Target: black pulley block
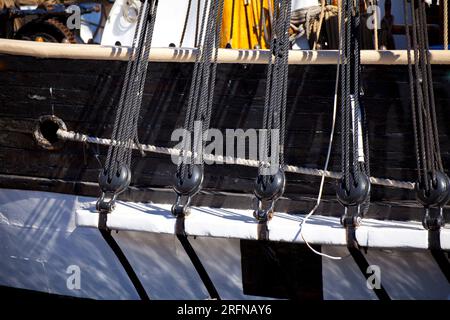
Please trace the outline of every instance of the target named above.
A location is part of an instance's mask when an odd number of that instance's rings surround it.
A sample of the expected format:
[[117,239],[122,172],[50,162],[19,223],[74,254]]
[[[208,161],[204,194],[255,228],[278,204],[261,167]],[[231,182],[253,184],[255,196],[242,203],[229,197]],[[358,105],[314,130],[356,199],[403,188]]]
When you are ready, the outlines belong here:
[[427,207],[436,206],[444,206],[450,199],[450,178],[444,173],[437,170],[435,179],[431,179],[431,172],[430,175],[430,190],[426,191],[423,181],[418,182],[415,187],[416,195],[417,200],[425,206]]
[[285,175],[283,170],[279,169],[277,173],[274,175],[269,176],[259,175],[256,180],[254,191],[255,196],[259,199],[267,201],[275,200],[281,196],[284,192],[285,186]]
[[129,167],[123,164],[110,178],[107,170],[102,170],[99,175],[98,182],[99,180],[99,185],[101,189],[104,193],[112,193],[117,195],[124,191],[129,185],[131,181],[131,171]]
[[187,173],[184,177],[180,176],[178,171],[175,176],[175,180],[174,189],[177,194],[185,196],[192,196],[196,194],[200,190],[203,179],[203,168],[199,165],[193,165],[191,172],[186,168]]
[[362,204],[366,200],[369,195],[371,186],[369,177],[364,173],[360,172],[358,181],[355,181],[355,178],[353,174],[350,175],[350,186],[348,191],[345,187],[344,179],[342,178],[338,181],[336,193],[337,193],[337,197],[340,203],[345,206],[353,206]]

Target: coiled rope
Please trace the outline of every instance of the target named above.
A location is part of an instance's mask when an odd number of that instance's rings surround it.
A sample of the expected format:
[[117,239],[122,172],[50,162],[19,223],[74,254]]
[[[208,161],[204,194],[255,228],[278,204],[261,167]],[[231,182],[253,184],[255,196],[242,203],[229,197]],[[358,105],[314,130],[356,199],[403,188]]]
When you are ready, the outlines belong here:
[[[65,141],[70,141],[93,144],[103,145],[107,146],[120,144],[121,143],[110,139],[89,136],[85,134],[59,129],[57,133],[58,138]],[[295,173],[298,174],[336,179],[341,179],[341,174],[336,172],[311,168],[300,167],[291,165],[285,165],[285,172]],[[224,163],[252,167],[259,167],[260,161],[247,159],[207,154],[203,154],[203,159],[219,163]],[[179,156],[182,151],[181,149],[162,147],[153,145],[132,143],[132,149],[139,150],[146,152],[162,154],[173,156]],[[371,177],[370,180],[372,184],[387,187],[411,190],[413,190],[415,186],[414,182],[399,181],[391,179]],[[190,155],[189,151],[187,155],[188,157]]]

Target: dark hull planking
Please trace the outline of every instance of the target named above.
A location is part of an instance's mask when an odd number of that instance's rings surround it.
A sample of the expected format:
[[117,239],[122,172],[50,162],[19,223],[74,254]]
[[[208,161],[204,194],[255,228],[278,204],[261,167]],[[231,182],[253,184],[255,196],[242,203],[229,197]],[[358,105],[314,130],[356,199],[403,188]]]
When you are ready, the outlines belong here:
[[[100,137],[110,137],[115,107],[119,98],[126,62],[118,61],[53,59],[0,55],[0,187],[37,190],[95,196],[100,195],[96,182],[100,165],[94,156],[97,152],[103,162],[107,148],[65,141],[61,149],[53,151],[45,150],[38,145],[32,135],[40,116],[52,114],[52,104],[55,115],[65,122],[69,130]],[[363,66],[364,104],[368,113],[371,155],[370,156],[372,176],[408,181],[414,181],[416,164],[409,101],[407,66]],[[289,70],[287,155],[286,160],[288,164],[321,169],[325,160],[331,127],[336,65],[310,66],[291,65]],[[173,146],[170,137],[173,129],[182,127],[193,63],[150,63],[141,115],[139,131],[140,142],[162,146]],[[223,64],[218,66],[218,76],[214,100],[212,127],[222,129],[261,128],[265,88],[265,65]],[[194,199],[195,204],[221,207],[251,208],[253,185],[257,169],[232,165],[213,165],[205,167],[204,191]],[[136,151],[134,159],[132,187],[122,195],[122,199],[136,201],[173,202],[175,197],[171,189],[175,167],[168,155],[148,154],[143,159]],[[373,186],[372,192],[372,206],[368,216],[401,220],[420,219],[423,211],[415,204],[413,191]],[[450,129],[448,125],[450,118],[450,66],[434,65],[433,72],[442,156],[446,168],[450,168]],[[303,213],[314,205],[314,199],[318,191],[320,178],[287,173],[286,199],[279,201],[277,209]],[[335,180],[327,179],[324,195],[325,200],[318,212],[327,215],[342,215],[342,208],[335,199]],[[340,161],[340,142],[338,131],[334,142],[330,170],[339,171]],[[49,87],[54,91],[51,98]]]

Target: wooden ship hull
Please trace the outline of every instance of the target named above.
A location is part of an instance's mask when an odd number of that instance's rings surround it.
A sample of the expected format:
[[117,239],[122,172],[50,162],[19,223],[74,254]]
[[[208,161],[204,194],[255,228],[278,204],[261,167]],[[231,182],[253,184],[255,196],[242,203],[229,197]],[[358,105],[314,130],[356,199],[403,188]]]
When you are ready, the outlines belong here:
[[[54,116],[62,120],[67,130],[95,137],[110,138],[126,62],[124,51],[116,53],[116,48],[77,47],[52,54],[55,50],[46,50],[47,45],[13,41],[5,43],[5,52],[11,51],[7,46],[18,42],[22,52],[37,50],[43,54],[1,54],[1,91],[2,151],[1,186],[88,196],[100,196],[97,184],[100,162],[104,163],[107,147],[58,140],[54,129],[48,129],[49,140],[56,139],[47,145],[35,137],[37,131],[46,131],[46,118]],[[413,183],[416,178],[413,132],[410,112],[408,75],[403,53],[372,54],[367,50],[367,64],[363,66],[363,103],[367,109],[371,147],[372,176]],[[305,52],[293,57],[289,72],[287,140],[286,164],[319,170],[324,164],[330,135],[335,84],[335,52],[315,55]],[[174,147],[179,141],[170,141],[173,130],[183,127],[186,99],[189,89],[193,64],[193,49],[162,49],[155,53],[155,62],[150,63],[139,127],[140,143],[164,147]],[[214,112],[211,126],[225,133],[226,129],[249,129],[261,127],[265,82],[264,57],[251,50],[223,50],[223,63],[219,63],[214,102]],[[194,199],[197,205],[222,207],[227,198],[233,199],[224,206],[241,209],[247,208],[256,175],[256,168],[224,164],[206,165],[202,194]],[[142,156],[137,151],[134,156],[132,187],[121,195],[121,199],[136,202],[155,201],[171,204],[175,198],[172,189],[175,166],[169,156],[149,153]],[[421,220],[422,209],[414,209],[415,196],[412,190],[404,188],[390,188],[374,185],[371,196],[373,207],[368,216],[398,220]],[[450,99],[448,89],[450,67],[443,52],[434,51],[436,63],[433,67],[434,85],[444,166],[450,163],[449,145],[447,121],[450,115],[446,109]],[[306,212],[314,204],[320,177],[289,173],[285,196],[289,201],[281,200],[280,209],[290,213]],[[335,178],[326,182],[323,214],[341,216],[341,208],[335,197]],[[329,171],[339,172],[340,146],[340,133],[337,131]],[[91,52],[97,59],[83,57],[81,53]],[[239,63],[230,63],[234,57],[244,56]],[[42,58],[51,54],[58,58]],[[175,62],[167,62],[176,56]],[[383,66],[379,61],[388,61]]]
[[[110,138],[126,62],[126,52],[118,47],[72,46],[0,40],[0,256],[0,285],[63,295],[104,299],[137,299],[137,294],[121,265],[96,228],[97,216],[84,209],[101,194],[96,179],[108,149],[104,146],[61,140],[57,134],[58,126],[47,121],[56,117],[63,121],[67,130],[95,137]],[[190,228],[203,225],[202,229],[187,229],[190,240],[222,299],[279,298],[308,299],[377,299],[377,295],[367,287],[366,278],[351,257],[336,261],[317,256],[306,247],[302,239],[290,240],[287,222],[274,219],[273,238],[268,243],[255,241],[258,223],[242,212],[251,211],[256,168],[234,165],[206,165],[202,192],[193,199],[193,206],[210,210],[210,217],[192,215]],[[169,209],[176,199],[172,187],[176,167],[168,155],[136,152],[133,156],[133,176],[131,187],[121,195],[117,218],[110,221],[116,239],[151,298],[170,299],[205,299],[209,296],[196,269],[174,235],[174,222]],[[413,190],[374,186],[371,196],[372,204],[366,218],[370,221],[387,221],[401,225],[392,229],[393,240],[385,242],[367,237],[367,260],[383,269],[383,283],[392,299],[449,299],[450,287],[444,271],[427,248],[427,236],[420,223],[424,210],[415,202]],[[415,162],[405,52],[363,52],[363,102],[367,110],[371,151],[372,176],[410,182],[415,180]],[[287,164],[315,169],[323,167],[331,128],[337,52],[292,52],[289,72],[287,140]],[[152,53],[140,117],[139,134],[140,143],[166,147],[175,146],[170,136],[173,130],[182,126],[195,52],[189,49],[154,49]],[[248,50],[220,51],[211,127],[222,130],[260,128],[265,82],[264,53]],[[435,50],[433,71],[442,155],[445,167],[450,167],[449,111],[450,56]],[[300,218],[315,205],[320,177],[287,173],[286,192],[275,208],[292,219]],[[335,179],[327,179],[322,203],[312,224],[330,223],[330,230],[343,231],[335,221],[343,214],[343,208],[335,198]],[[338,241],[322,232],[311,233],[311,241],[320,252],[341,256],[349,256],[341,233]],[[339,171],[339,132],[337,132],[329,170]],[[72,265],[80,268],[82,277],[80,288],[69,286]],[[160,208],[156,217],[164,219],[161,225],[152,224],[151,205]],[[449,229],[441,232],[442,246],[450,246]],[[405,241],[394,235],[409,232],[416,241]],[[266,245],[278,254],[278,263],[268,255]],[[278,235],[275,227],[284,223],[286,233]],[[214,217],[221,219],[214,230]],[[138,220],[131,218],[136,210]],[[261,276],[267,281],[261,286]]]
[[[173,188],[176,166],[166,150],[179,144],[171,139],[175,130],[183,127],[196,55],[198,2],[160,1],[137,131],[140,143],[147,147],[133,152],[131,186],[119,196],[114,210],[105,217],[97,212],[95,204],[101,193],[97,178],[107,156],[135,25],[132,13],[138,13],[140,2],[117,0],[109,8],[104,29],[81,30],[81,38],[101,45],[60,44],[0,39],[0,289],[94,299],[290,299],[298,300],[387,299],[450,299],[450,215],[444,214],[447,225],[438,233],[430,233],[421,226],[425,208],[415,200],[416,160],[406,50],[362,51],[362,102],[367,113],[372,183],[370,195],[371,204],[354,236],[362,250],[353,250],[340,220],[345,210],[336,197],[336,182],[341,170],[340,125],[336,126],[328,172],[323,172],[332,129],[338,52],[334,50],[305,50],[309,48],[336,49],[338,42],[332,31],[337,24],[337,7],[321,7],[327,10],[321,41],[327,48],[300,35],[289,53],[285,162],[288,166],[285,192],[276,204],[274,216],[265,224],[253,218],[255,180],[258,173],[257,166],[225,163],[205,164],[202,189],[192,200],[191,213],[184,219],[173,217],[171,210],[176,198]],[[257,34],[259,17],[270,11],[272,1],[245,2],[225,1],[220,46],[245,49],[219,49],[211,127],[225,133],[236,130],[262,129],[269,40],[265,30]],[[444,168],[450,168],[450,110],[450,51],[432,50],[431,57],[441,153]],[[396,2],[380,1],[384,17],[378,46],[377,34],[367,30],[363,35],[363,49],[402,47],[403,8]],[[431,45],[439,43],[443,12],[434,3],[427,12],[437,24],[428,25]],[[295,0],[290,9],[321,13],[316,0]],[[322,174],[326,176],[322,199],[313,216],[304,218],[316,206]],[[223,152],[228,156],[235,147],[223,144]],[[252,143],[249,138],[245,146],[246,158]],[[386,27],[394,36],[385,37]]]

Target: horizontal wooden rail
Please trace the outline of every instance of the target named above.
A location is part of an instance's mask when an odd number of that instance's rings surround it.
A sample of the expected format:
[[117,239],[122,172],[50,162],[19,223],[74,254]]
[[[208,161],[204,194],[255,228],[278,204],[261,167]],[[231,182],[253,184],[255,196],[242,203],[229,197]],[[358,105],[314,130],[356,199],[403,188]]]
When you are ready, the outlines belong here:
[[[127,60],[129,49],[125,47],[75,44],[45,43],[27,41],[4,39],[0,39],[0,54],[27,56],[43,58],[81,59],[90,60]],[[289,64],[320,65],[331,65],[337,63],[338,56],[338,52],[334,50],[323,50],[319,51],[305,50],[291,50],[289,54]],[[219,63],[231,63],[266,64],[270,50],[250,50],[228,49],[220,49],[218,59]],[[407,65],[407,52],[403,50],[383,51],[363,50],[361,54],[362,64],[371,65]],[[196,50],[191,48],[152,48],[150,56],[150,60],[156,62],[192,62],[195,60]],[[434,64],[450,64],[450,52],[442,50],[433,50],[431,53],[431,62]]]

